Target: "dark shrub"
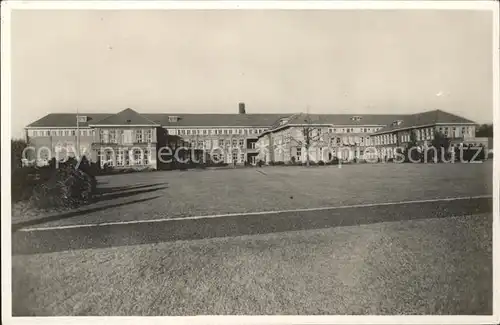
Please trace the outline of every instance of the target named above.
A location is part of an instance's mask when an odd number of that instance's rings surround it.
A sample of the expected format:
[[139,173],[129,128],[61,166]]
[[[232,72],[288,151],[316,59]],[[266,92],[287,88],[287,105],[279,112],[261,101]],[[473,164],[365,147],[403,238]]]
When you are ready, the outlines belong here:
[[318,162],[318,165],[323,166],[325,165],[325,162],[321,160]]
[[331,157],[333,158],[326,163],[328,165],[338,165],[339,163],[339,159],[336,157]]
[[16,168],[12,170],[11,177],[11,198],[13,202],[29,199],[34,187],[37,183],[36,169],[32,167],[24,167],[22,168]]
[[78,169],[76,169],[72,162],[62,164],[61,166],[53,171],[49,179],[36,185],[33,189],[33,193],[30,200],[34,207],[45,209],[50,208],[62,208],[75,207],[89,202],[92,198],[96,185],[95,177],[89,175]]

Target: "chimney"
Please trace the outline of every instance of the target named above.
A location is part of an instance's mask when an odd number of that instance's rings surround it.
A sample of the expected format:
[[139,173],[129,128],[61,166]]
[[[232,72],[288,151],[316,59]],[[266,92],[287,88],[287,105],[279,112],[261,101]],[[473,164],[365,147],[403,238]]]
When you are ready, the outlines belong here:
[[246,113],[245,108],[245,103],[241,102],[239,104],[239,114],[244,114]]

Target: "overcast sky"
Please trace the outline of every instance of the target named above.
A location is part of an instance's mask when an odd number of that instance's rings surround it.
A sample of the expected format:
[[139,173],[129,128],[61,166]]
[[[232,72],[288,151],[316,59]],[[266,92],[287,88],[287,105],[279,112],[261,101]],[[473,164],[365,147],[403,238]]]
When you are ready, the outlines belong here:
[[305,111],[308,104],[312,113],[409,113],[437,109],[442,109],[481,122],[492,122],[492,18],[490,12],[468,11],[359,11],[248,11],[38,11],[13,11],[12,16],[12,130],[13,136],[22,136],[22,127],[52,112],[75,112],[77,107],[82,112],[115,112],[130,107],[142,112],[200,112],[236,113],[238,101],[247,103],[247,113],[296,112]]

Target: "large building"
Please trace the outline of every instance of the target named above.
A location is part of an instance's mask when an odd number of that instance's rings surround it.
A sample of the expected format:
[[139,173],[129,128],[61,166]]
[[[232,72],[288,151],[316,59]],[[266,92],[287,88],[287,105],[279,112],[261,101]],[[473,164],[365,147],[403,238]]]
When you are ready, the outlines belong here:
[[[367,147],[405,143],[409,141],[408,131],[415,130],[419,141],[431,141],[435,129],[457,141],[474,141],[475,123],[464,118],[441,111],[435,111],[409,115],[343,114],[310,115],[298,114],[246,114],[244,103],[239,103],[238,114],[144,114],[128,108],[115,114],[58,114],[50,114],[26,126],[26,138],[32,149],[27,158],[42,165],[53,157],[60,158],[75,155],[84,155],[91,160],[109,164],[119,168],[161,168],[162,161],[168,160],[173,151],[163,156],[161,148],[190,148],[186,151],[211,152],[210,158],[227,163],[254,164],[259,160],[266,162],[305,160],[307,143],[311,143],[308,154],[315,160],[326,160],[339,155],[345,159],[354,153],[359,158],[363,158],[363,149]],[[356,150],[343,150],[347,148]]]
[[[141,167],[159,168],[162,161],[166,161],[176,152],[159,151],[163,148],[186,147],[194,150],[211,152],[219,162],[243,164],[247,162],[254,163],[258,152],[255,146],[259,136],[276,120],[288,114],[246,114],[245,105],[240,102],[238,114],[141,114],[129,108],[115,114],[61,114],[57,113],[48,115],[30,124],[25,128],[27,141],[34,150],[30,150],[28,159],[43,165],[53,157],[62,158],[68,156],[84,155],[91,160],[110,164],[118,168]],[[162,159],[157,155],[162,153]]]
[[487,140],[480,138],[475,138],[475,129],[476,125],[473,121],[439,110],[435,110],[421,113],[401,115],[377,115],[373,114],[353,115],[340,114],[314,115],[297,114],[280,119],[260,136],[258,146],[267,149],[261,151],[259,158],[267,163],[274,162],[300,161],[305,162],[308,153],[310,161],[328,161],[335,157],[342,160],[389,158],[394,158],[396,147],[405,147],[410,143],[411,133],[415,134],[417,144],[423,147],[430,146],[434,136],[434,131],[440,132],[451,140],[451,145],[470,144],[487,146]]

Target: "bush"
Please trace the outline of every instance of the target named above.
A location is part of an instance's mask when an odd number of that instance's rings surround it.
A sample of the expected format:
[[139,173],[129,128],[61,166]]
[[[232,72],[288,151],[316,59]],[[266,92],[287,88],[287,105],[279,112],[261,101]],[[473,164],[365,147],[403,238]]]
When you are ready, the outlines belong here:
[[325,162],[321,160],[318,162],[318,165],[323,166],[325,165]]
[[338,165],[339,163],[339,159],[337,157],[333,157],[333,158],[325,163],[328,165]]
[[63,208],[76,207],[83,204],[89,203],[95,190],[97,183],[94,176],[89,175],[79,169],[75,169],[72,161],[65,163],[58,168],[54,169],[49,179],[34,186],[30,202],[34,207],[43,209],[52,208]]

